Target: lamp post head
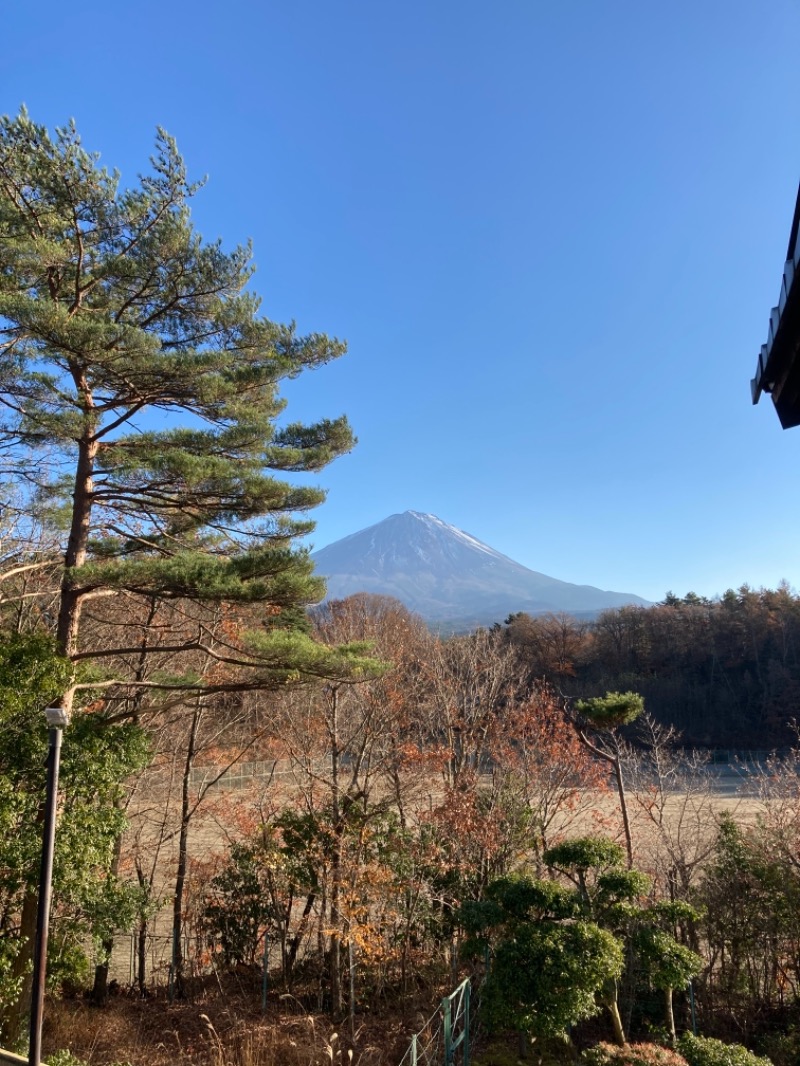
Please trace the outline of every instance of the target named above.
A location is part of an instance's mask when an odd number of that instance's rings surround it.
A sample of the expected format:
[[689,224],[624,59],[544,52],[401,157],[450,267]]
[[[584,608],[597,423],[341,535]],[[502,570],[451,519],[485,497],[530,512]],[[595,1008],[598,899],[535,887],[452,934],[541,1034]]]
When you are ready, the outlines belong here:
[[45,713],[47,720],[48,726],[52,728],[66,728],[69,718],[64,709],[58,706],[45,708]]

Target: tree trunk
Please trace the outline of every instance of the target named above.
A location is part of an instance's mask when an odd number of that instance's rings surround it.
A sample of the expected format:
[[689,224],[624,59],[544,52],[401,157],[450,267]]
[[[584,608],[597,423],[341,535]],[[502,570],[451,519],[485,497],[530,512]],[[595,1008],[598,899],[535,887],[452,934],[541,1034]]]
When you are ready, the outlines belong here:
[[634,864],[632,842],[632,837],[628,812],[621,766],[619,754],[612,761],[617,785],[625,839],[628,868],[632,869]]
[[337,832],[332,869],[330,899],[331,934],[330,941],[330,962],[331,1008],[333,1014],[337,1016],[341,1014],[343,1007],[343,1000],[341,976],[341,944],[340,927],[341,923],[340,902],[341,854],[341,841]]
[[[65,569],[61,587],[57,635],[58,648],[64,655],[69,656],[77,650],[78,627],[83,593],[70,587],[69,569],[85,562],[90,525],[93,486],[92,475],[97,446],[91,438],[94,430],[87,428],[79,444],[79,452],[75,478],[74,501],[69,539],[65,556]],[[30,1012],[31,1002],[33,957],[36,932],[36,918],[38,906],[38,888],[30,885],[26,890],[22,906],[20,929],[20,948],[12,964],[11,976],[23,979],[17,1002],[3,1007],[0,1013],[7,1035],[4,1039],[16,1042],[21,1036],[23,1025]],[[62,696],[60,704],[67,714],[71,712],[74,693],[70,687]],[[37,815],[37,822],[44,824],[44,799]],[[87,410],[91,408],[91,397],[89,396]]]
[[[62,579],[57,630],[57,643],[63,654],[69,657],[77,651],[79,624],[84,591],[73,587],[70,571],[86,562],[93,503],[93,471],[97,450],[97,442],[94,438],[95,427],[93,418],[85,429],[79,442],[74,484],[73,501],[70,530],[64,560],[64,574]],[[76,385],[84,394],[85,412],[88,417],[92,402],[82,372],[72,369]]]
[[31,963],[35,938],[38,903],[38,894],[32,889],[28,889],[24,897],[21,914],[19,938],[21,942],[21,947],[11,966],[11,979],[22,979],[20,994],[15,1002],[0,1005],[0,1029],[3,1035],[3,1041],[7,1047],[16,1047],[22,1040],[31,1006],[32,980]]
[[188,866],[188,835],[190,820],[190,779],[196,747],[197,737],[203,712],[203,705],[198,705],[194,710],[191,723],[182,783],[181,813],[176,876],[173,901],[172,944],[172,973],[174,994],[182,998],[185,992],[184,969],[184,960],[181,944],[181,937],[183,929],[183,907],[186,877]]
[[627,1044],[627,1040],[619,1010],[616,993],[614,989],[607,988],[603,1001],[611,1017],[615,1040],[618,1045],[623,1047]]
[[670,1044],[674,1047],[677,1037],[676,1030],[673,1007],[673,990],[669,988],[664,989],[665,1005],[665,1017],[667,1030]]
[[140,922],[137,932],[136,939],[136,949],[137,955],[135,980],[141,997],[146,996],[146,950],[148,930],[148,921],[144,917]]
[[340,910],[342,866],[343,834],[344,828],[342,820],[341,800],[339,782],[339,757],[338,689],[334,686],[330,688],[330,703],[331,713],[329,726],[331,742],[331,811],[334,837],[331,867],[330,904],[330,931],[329,972],[331,992],[331,1009],[333,1014],[337,1016],[343,1012],[343,998],[341,978],[341,915]]
[[183,903],[188,857],[187,843],[188,839],[188,826],[187,822],[182,822],[179,836],[178,857],[173,903],[172,942],[171,963],[174,995],[182,998],[185,992],[184,975],[184,958],[181,943],[181,938],[183,926]]
[[299,948],[308,926],[311,913],[316,897],[316,892],[311,892],[307,897],[301,917],[296,931],[289,946],[286,962],[286,966],[284,976],[288,984],[292,975]]
[[141,908],[135,937],[136,951],[136,959],[134,981],[142,997],[146,996],[146,950],[149,920],[146,901],[149,901],[152,890],[152,871],[149,879],[146,875],[142,866],[140,856],[136,855],[135,866],[139,886],[143,891]]
[[624,832],[628,865],[629,870],[633,867],[633,857],[632,838],[626,798],[625,793],[617,737],[612,737],[617,751],[613,754],[591,741],[583,730],[576,725],[577,734],[582,743],[597,756],[612,766],[617,786]]
[[[101,962],[95,966],[94,982],[90,997],[92,1003],[98,1006],[103,1006],[107,1003],[108,989],[108,979],[110,958],[114,943],[113,934],[103,939],[101,946],[103,957]],[[120,865],[122,842],[122,834],[118,833],[114,843],[114,850],[109,875],[115,878],[118,874]],[[120,804],[118,799],[115,805],[119,808]]]
[[317,952],[320,963],[319,1009],[322,1010],[324,1002],[324,990],[326,973],[325,968],[325,923],[327,911],[327,886],[324,881],[322,886],[319,916],[316,933],[317,939]]
[[114,943],[113,937],[107,937],[101,943],[101,949],[103,953],[103,961],[95,965],[93,986],[90,995],[90,1001],[96,1006],[105,1007],[108,996],[108,979],[110,958]]

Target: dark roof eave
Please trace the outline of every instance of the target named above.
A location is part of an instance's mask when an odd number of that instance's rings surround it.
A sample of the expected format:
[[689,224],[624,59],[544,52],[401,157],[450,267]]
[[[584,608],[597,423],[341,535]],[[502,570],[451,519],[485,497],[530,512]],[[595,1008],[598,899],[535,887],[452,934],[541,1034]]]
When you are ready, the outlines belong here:
[[751,382],[752,403],[757,404],[763,391],[770,393],[783,428],[790,428],[800,424],[800,280],[796,279],[800,271],[800,247],[797,242],[800,228],[800,188],[795,208],[778,304],[771,310],[767,341],[761,348],[755,375]]

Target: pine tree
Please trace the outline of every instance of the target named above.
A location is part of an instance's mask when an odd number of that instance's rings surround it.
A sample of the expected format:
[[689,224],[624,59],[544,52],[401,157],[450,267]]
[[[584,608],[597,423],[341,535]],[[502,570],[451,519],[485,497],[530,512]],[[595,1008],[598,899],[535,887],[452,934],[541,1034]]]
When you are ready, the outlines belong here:
[[[67,712],[103,691],[120,697],[118,714],[140,716],[148,689],[177,698],[240,689],[256,689],[319,676],[352,680],[380,669],[359,644],[330,649],[312,639],[304,609],[325,594],[307,552],[294,545],[314,524],[302,516],[325,498],[321,489],[289,483],[276,474],[317,472],[354,443],[345,417],[306,425],[284,421],[279,382],[343,355],[346,345],[319,333],[305,336],[263,317],[249,285],[253,272],[249,245],[226,252],[220,242],[205,243],[192,224],[190,205],[201,185],[190,183],[173,139],[159,129],[149,172],[128,190],[83,147],[73,122],[51,135],[23,111],[16,118],[0,117],[0,471],[6,499],[37,523],[64,530],[55,572],[38,557],[14,561],[13,573],[57,575],[57,589],[41,586],[42,606],[55,591],[57,647],[77,669],[60,702]],[[20,965],[30,957],[31,929],[20,928]],[[229,612],[258,604],[250,629]],[[22,1017],[30,990],[23,989],[14,1016]],[[91,677],[80,678],[81,663],[96,660]],[[159,664],[155,673],[144,665],[154,650]],[[93,606],[91,626],[82,625],[89,602]]]
[[[191,223],[190,204],[201,185],[190,183],[173,139],[159,129],[150,171],[128,190],[83,147],[73,122],[51,135],[25,113],[0,119],[0,449],[6,484],[26,489],[28,506],[61,522],[65,531],[57,620],[58,649],[74,659],[102,654],[81,641],[81,613],[90,599],[111,594],[222,604],[266,603],[270,626],[241,643],[228,665],[250,667],[248,685],[351,669],[353,653],[333,658],[303,631],[304,608],[325,594],[307,553],[293,544],[314,526],[301,516],[324,499],[321,489],[288,483],[275,474],[316,471],[352,447],[353,438],[345,417],[309,425],[283,422],[279,382],[341,356],[346,345],[319,333],[306,336],[259,315],[259,300],[247,287],[253,272],[249,245],[225,252],[219,242],[205,243]],[[197,648],[197,635],[185,646]]]

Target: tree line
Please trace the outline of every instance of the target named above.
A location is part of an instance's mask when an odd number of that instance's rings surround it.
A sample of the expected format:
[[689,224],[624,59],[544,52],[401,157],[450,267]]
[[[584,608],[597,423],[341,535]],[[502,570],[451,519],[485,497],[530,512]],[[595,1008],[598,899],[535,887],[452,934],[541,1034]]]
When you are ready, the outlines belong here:
[[520,614],[510,616],[502,627],[507,639],[525,656],[529,677],[547,677],[564,695],[581,697],[608,690],[633,690],[643,694],[650,714],[662,724],[676,726],[689,746],[770,749],[786,748],[793,740],[792,724],[800,695],[800,598],[784,583],[776,589],[755,590],[746,585],[710,600],[691,593],[681,598],[669,593],[662,602],[650,607],[629,606],[602,612],[594,622],[579,621],[565,615],[536,617]]

